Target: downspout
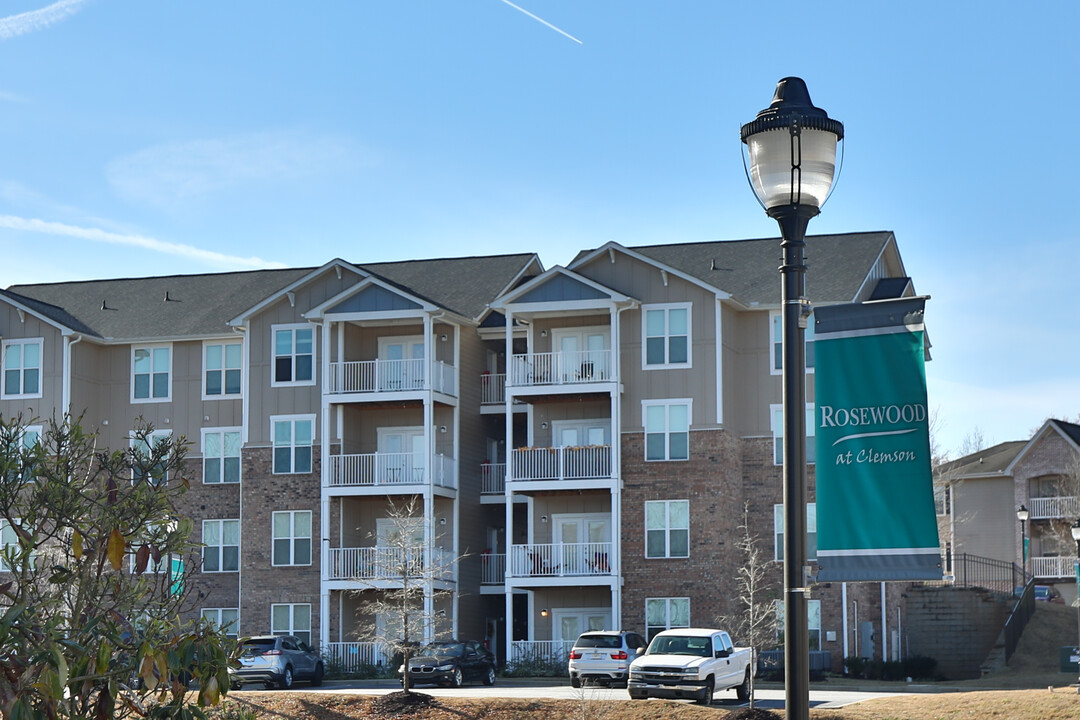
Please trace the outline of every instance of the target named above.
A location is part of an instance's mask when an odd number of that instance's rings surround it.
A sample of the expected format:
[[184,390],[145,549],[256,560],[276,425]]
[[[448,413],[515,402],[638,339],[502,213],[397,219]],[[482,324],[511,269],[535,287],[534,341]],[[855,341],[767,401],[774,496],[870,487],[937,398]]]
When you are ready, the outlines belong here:
[[612,618],[614,627],[622,627],[621,614],[621,591],[622,587],[621,556],[621,492],[622,486],[621,455],[622,413],[621,346],[621,314],[633,306],[623,306],[615,309],[611,340],[612,346],[612,370],[615,387],[611,400],[612,423],[612,459],[611,466],[615,471],[614,484],[612,490],[612,551],[609,553],[612,573],[611,586]]
[[70,416],[71,412],[71,391],[73,380],[72,376],[73,372],[71,351],[72,347],[82,341],[84,336],[78,335],[72,340],[70,335],[65,335],[64,340],[62,359],[62,375],[61,408],[63,415]]

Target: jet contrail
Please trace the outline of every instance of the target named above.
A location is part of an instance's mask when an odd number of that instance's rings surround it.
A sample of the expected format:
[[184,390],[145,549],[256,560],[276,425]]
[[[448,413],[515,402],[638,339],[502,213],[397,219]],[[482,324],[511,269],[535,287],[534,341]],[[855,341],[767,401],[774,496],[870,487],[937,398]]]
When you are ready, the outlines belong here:
[[0,17],[0,40],[6,40],[24,34],[45,28],[75,13],[86,0],[61,0],[43,8],[5,17]]
[[571,35],[561,29],[530,12],[520,7],[509,0],[502,0],[500,1],[561,34],[579,44],[583,44],[582,41]]

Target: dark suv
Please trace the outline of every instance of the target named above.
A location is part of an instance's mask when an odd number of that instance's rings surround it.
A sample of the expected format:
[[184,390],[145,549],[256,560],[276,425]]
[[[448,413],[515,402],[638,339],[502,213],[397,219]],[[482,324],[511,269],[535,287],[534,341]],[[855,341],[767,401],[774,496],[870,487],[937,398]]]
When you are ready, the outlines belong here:
[[627,682],[629,665],[648,646],[645,638],[638,633],[625,631],[589,631],[579,636],[570,652],[568,666],[572,687],[577,688],[584,682],[592,680],[614,685],[618,684],[625,687]]

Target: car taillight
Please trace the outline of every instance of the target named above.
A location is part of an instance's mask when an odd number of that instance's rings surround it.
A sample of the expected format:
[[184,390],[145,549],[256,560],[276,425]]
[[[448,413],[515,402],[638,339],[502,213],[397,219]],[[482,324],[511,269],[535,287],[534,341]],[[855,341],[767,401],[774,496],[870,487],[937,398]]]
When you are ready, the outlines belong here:
[[573,660],[582,659],[582,652],[580,651],[572,650],[569,655],[569,658]]
[[282,654],[281,650],[277,649],[271,649],[273,650],[268,650],[261,654],[266,655],[270,655],[275,656],[280,655]]
[[628,656],[627,652],[623,651],[619,651],[619,652],[611,654],[612,659],[619,660],[627,660]]

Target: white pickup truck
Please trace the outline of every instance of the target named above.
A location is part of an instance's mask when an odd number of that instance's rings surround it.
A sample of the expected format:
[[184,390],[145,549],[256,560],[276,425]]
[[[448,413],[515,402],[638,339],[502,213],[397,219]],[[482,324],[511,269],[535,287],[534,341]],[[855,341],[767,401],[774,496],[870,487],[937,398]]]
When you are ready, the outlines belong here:
[[715,629],[681,628],[661,632],[652,639],[645,653],[633,661],[629,669],[628,691],[631,699],[642,699],[652,697],[682,699],[693,699],[700,704],[710,705],[715,691],[734,688],[739,700],[749,699],[752,653],[751,648],[735,648],[727,632]]

